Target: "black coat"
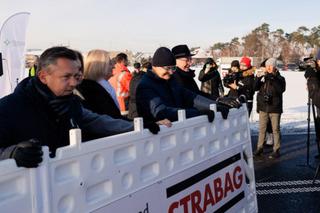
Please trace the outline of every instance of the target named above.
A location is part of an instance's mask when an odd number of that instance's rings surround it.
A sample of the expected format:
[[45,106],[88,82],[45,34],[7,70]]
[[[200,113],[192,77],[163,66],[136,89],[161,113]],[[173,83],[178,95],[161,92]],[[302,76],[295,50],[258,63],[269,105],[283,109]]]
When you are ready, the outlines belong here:
[[119,109],[110,94],[97,82],[92,80],[84,79],[81,83],[77,88],[81,94],[81,95],[86,99],[82,101],[83,106],[88,109],[96,113],[101,114],[106,114],[114,118],[118,118],[122,119],[121,113]]
[[283,111],[283,93],[284,93],[286,89],[286,85],[285,78],[281,76],[279,72],[277,70],[274,74],[270,74],[256,78],[255,83],[255,91],[259,91],[257,95],[257,112],[261,111],[269,113],[282,113]]
[[[57,148],[69,145],[69,130],[75,127],[73,123],[78,125],[82,130],[82,135],[84,139],[89,134],[96,138],[116,134],[123,132],[132,131],[133,127],[132,123],[118,119],[111,119],[108,115],[103,116],[93,113],[82,107],[76,95],[72,95],[65,97],[58,97],[54,96],[47,86],[41,83],[37,77],[31,78],[27,78],[20,82],[13,93],[5,97],[0,100],[0,159],[5,159],[9,157],[16,144],[31,139],[38,139],[42,145],[48,146],[51,153],[54,153]],[[59,114],[60,108],[63,112],[66,108],[68,113],[63,115]],[[66,100],[56,108],[57,101]]]
[[305,76],[307,79],[307,83],[309,96],[312,100],[312,103],[318,108],[320,108],[320,67],[318,66],[315,68],[310,67],[306,69]]
[[220,97],[220,91],[223,95],[223,87],[220,75],[217,69],[213,68],[211,68],[206,74],[205,72],[205,68],[200,71],[198,79],[202,82],[201,85],[201,91],[208,94],[213,97],[213,99]]
[[216,100],[217,97],[211,96],[210,94],[203,92],[198,88],[197,84],[194,79],[195,75],[195,71],[194,70],[190,70],[187,72],[184,71],[177,67],[176,70],[173,75],[172,78],[175,78],[176,83],[182,87],[191,91],[197,94],[213,100]]
[[145,73],[146,72],[141,71],[138,73],[134,74],[130,82],[129,89],[129,108],[128,117],[129,119],[133,119],[136,117],[138,117],[138,115],[136,103],[136,93],[138,85],[140,82],[142,78]]
[[[238,89],[234,89],[230,88],[228,95],[228,97],[234,97],[236,98],[240,96],[241,95],[245,95],[247,100],[253,100],[254,92],[255,92],[254,87],[255,83],[254,74],[243,77],[240,77],[236,82]],[[225,86],[227,86],[226,84]]]
[[[49,106],[45,96],[38,92],[38,90],[35,85],[37,84],[41,85],[36,77],[32,77],[24,80],[18,85],[13,94],[5,97],[0,100],[0,147],[8,147],[16,144],[20,142],[34,138],[39,140],[43,145],[47,145],[50,149],[50,151],[54,151],[59,147],[69,145],[69,131],[72,127],[68,119],[60,119]],[[50,96],[49,89],[43,89],[43,94]]]
[[194,79],[195,75],[194,70],[189,70],[189,72],[186,72],[177,67],[175,72],[174,72],[173,76],[176,80],[177,83],[184,88],[188,89],[193,92],[198,94],[200,90],[199,89]]
[[[177,83],[176,78],[170,78],[169,80],[165,80],[158,77],[151,71],[148,71],[142,78],[140,83],[138,86],[136,96],[137,104],[137,108],[138,114],[146,120],[157,121],[167,118],[171,121],[176,121],[178,118],[178,110],[182,109],[186,109],[186,117],[192,117],[200,115],[201,104],[205,105],[208,109],[210,103],[213,103],[213,101],[202,97],[182,87]],[[197,100],[201,99],[201,101]]]

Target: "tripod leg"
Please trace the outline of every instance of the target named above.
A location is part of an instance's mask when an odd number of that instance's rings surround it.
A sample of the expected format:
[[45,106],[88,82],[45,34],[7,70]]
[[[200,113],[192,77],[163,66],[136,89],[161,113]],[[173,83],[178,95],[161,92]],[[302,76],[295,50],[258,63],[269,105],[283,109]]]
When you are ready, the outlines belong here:
[[320,164],[318,164],[315,174],[313,180],[312,184],[314,184],[317,177],[319,173],[320,168]]

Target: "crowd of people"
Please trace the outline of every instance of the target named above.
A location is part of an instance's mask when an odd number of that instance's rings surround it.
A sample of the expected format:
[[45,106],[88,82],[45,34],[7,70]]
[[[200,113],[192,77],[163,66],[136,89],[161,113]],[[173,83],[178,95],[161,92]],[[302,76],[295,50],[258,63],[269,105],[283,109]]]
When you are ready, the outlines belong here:
[[[184,109],[188,118],[206,114],[209,122],[213,121],[215,117],[214,111],[210,110],[210,104],[217,104],[217,111],[227,120],[229,108],[237,108],[246,103],[249,117],[253,107],[253,97],[257,91],[257,111],[259,115],[259,135],[257,147],[254,153],[256,157],[263,155],[263,148],[268,134],[273,136],[273,151],[268,158],[280,158],[281,137],[280,130],[280,119],[283,112],[283,94],[286,88],[285,79],[276,68],[277,62],[276,58],[270,58],[263,61],[258,73],[248,57],[242,57],[240,61],[232,61],[229,73],[221,79],[217,64],[213,58],[207,58],[197,78],[201,83],[200,89],[195,80],[195,71],[191,69],[193,56],[187,45],[178,45],[170,49],[162,46],[155,51],[151,61],[146,60],[133,63],[134,71],[130,72],[128,68],[129,60],[126,54],[120,53],[113,59],[106,50],[95,49],[88,52],[84,58],[80,52],[64,47],[53,47],[44,51],[37,62],[36,71],[32,71],[32,75],[20,82],[13,93],[0,100],[0,159],[14,158],[18,166],[29,167],[37,167],[42,161],[42,151],[41,146],[48,146],[51,157],[55,156],[56,149],[69,144],[69,130],[73,128],[81,128],[83,141],[88,141],[93,139],[126,132],[133,131],[133,118],[142,116],[144,125],[151,133],[156,134],[160,131],[159,124],[170,128],[173,122],[178,120],[178,110]],[[320,108],[319,79],[320,53],[319,51],[315,68],[306,76],[311,97],[316,105]]]

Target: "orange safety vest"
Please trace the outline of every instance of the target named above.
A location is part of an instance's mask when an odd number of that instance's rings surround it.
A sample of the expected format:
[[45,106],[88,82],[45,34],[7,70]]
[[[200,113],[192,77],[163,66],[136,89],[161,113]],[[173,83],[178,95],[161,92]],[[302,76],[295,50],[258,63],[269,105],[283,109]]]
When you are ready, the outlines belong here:
[[119,66],[113,69],[113,75],[109,80],[110,83],[114,89],[116,93],[120,108],[120,111],[126,111],[126,102],[128,101],[129,95],[129,86],[132,76],[130,72],[127,68],[128,67],[121,65],[123,66]]

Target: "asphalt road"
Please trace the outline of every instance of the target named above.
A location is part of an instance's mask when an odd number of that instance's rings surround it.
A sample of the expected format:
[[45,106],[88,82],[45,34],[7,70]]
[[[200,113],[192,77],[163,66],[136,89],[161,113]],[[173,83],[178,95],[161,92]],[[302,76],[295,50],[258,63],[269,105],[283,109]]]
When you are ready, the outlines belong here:
[[[310,157],[309,166],[307,163],[307,134],[301,134],[297,135],[282,135],[281,152],[281,157],[278,159],[269,159],[268,156],[271,152],[273,148],[264,148],[264,157],[255,158],[255,174],[259,213],[320,213],[320,173],[315,184],[312,184],[312,180],[317,166],[320,161],[314,158],[318,153],[315,139],[315,135],[311,135],[310,140]],[[257,140],[257,136],[252,136],[253,150],[255,150]]]

